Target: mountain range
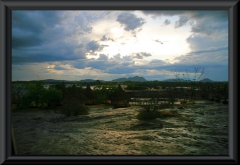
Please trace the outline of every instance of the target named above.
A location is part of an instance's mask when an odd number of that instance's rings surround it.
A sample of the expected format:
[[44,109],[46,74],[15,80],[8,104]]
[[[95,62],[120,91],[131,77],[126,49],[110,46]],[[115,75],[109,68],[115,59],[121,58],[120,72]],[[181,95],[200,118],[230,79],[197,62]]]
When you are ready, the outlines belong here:
[[[186,81],[191,82],[191,80],[177,79],[167,79],[162,81],[167,82],[185,82],[183,81],[188,82]],[[214,81],[209,79],[209,78],[205,78],[199,81],[200,82],[216,82]]]
[[146,82],[147,80],[145,78],[136,76],[134,77],[124,78],[120,78],[112,80],[112,82],[124,82],[128,81],[137,82]]
[[[110,81],[98,80],[101,82],[124,82],[128,81],[135,82],[147,82],[147,80],[143,77],[136,76],[134,77],[124,78],[126,77],[114,79]],[[62,81],[70,83],[87,82],[94,82],[97,80],[91,79],[77,80],[73,81],[69,80],[60,80],[50,79],[41,80],[44,81],[42,82],[49,83],[55,83],[64,82]],[[182,82],[185,80],[182,79],[168,79],[164,80],[161,81],[165,82],[180,82],[178,81]],[[208,78],[205,78],[199,81],[200,82],[216,82]],[[33,80],[31,81],[35,81],[37,80]],[[190,80],[189,81],[190,83]]]

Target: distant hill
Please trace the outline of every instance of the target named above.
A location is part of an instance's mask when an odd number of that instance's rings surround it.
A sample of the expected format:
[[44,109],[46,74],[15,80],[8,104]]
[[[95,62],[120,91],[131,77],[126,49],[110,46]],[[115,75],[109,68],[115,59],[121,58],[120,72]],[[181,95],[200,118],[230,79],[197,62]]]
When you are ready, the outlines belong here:
[[147,80],[145,78],[136,76],[134,77],[130,77],[129,76],[128,81],[137,82],[146,82]]
[[[88,79],[83,79],[85,80],[81,80],[78,82],[96,82],[98,80]],[[106,82],[107,81],[101,80],[98,81],[102,82]]]
[[62,81],[66,82],[68,80],[60,80],[50,79],[46,79],[41,81],[44,81],[42,82],[49,83],[53,83],[64,82]]
[[133,77],[126,78],[124,77],[125,78],[120,78],[112,80],[112,82],[124,82],[128,81],[137,82],[147,82],[147,80],[145,78],[137,76]]
[[205,79],[200,80],[200,82],[216,82],[207,78],[203,78]]
[[[39,80],[46,83],[59,83],[63,82],[68,83],[76,83],[80,82],[81,83],[92,82],[96,82],[96,80],[92,79],[87,79],[75,81],[73,80],[60,80],[50,79],[47,79],[43,80]],[[126,77],[114,79],[111,81],[109,82],[124,82],[128,81],[135,82],[147,82],[147,80],[145,78],[137,76],[133,77],[125,78]],[[161,81],[165,82],[183,82],[185,81],[186,83],[186,80],[182,79],[168,79],[164,80]],[[208,78],[205,78],[199,81],[200,82],[216,82],[218,81],[214,81]],[[104,82],[108,82],[109,81],[99,80],[100,81],[104,83]],[[36,81],[40,81],[38,80],[31,80],[32,82]],[[189,81],[190,83],[190,80]]]
[[[162,80],[165,82],[180,82],[178,81],[183,82],[187,80],[182,79],[168,79],[166,80]],[[209,78],[205,78],[199,81],[200,82],[215,82],[215,81],[208,79]],[[189,79],[188,82],[191,82]]]
[[95,82],[95,80],[91,79],[83,79],[85,80],[80,80],[80,82]]
[[118,79],[113,79],[112,82],[123,82],[128,81],[128,78],[116,78]]
[[183,79],[165,79],[167,80],[163,80],[163,82],[180,82],[178,81],[182,82],[186,80]]

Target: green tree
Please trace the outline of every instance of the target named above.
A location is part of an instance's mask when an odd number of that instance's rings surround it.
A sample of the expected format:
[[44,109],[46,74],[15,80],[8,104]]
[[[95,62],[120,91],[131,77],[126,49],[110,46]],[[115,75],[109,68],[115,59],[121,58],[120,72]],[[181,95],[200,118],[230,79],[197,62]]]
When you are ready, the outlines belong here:
[[49,106],[47,107],[56,107],[58,103],[60,103],[61,98],[62,100],[62,92],[58,90],[54,89],[48,89],[50,90],[45,90],[43,94],[42,95],[41,101],[44,103],[45,103]]
[[93,92],[97,98],[98,99],[96,99],[98,103],[102,103],[108,99],[110,95],[114,93],[117,89],[118,88],[114,85],[97,85],[96,87],[95,85]]
[[27,92],[27,88],[26,84],[22,83],[20,84],[12,84],[11,87],[12,104],[16,104],[16,108],[18,109],[20,108],[22,104],[22,100],[24,96],[25,96]]
[[26,89],[26,93],[23,97],[22,100],[22,104],[24,108],[26,108],[30,106],[31,106],[32,103],[35,103],[35,105],[37,108],[41,100],[42,96],[43,92],[44,94],[45,89],[43,85],[44,85],[44,83],[40,81],[37,82],[33,83],[31,83],[27,84]]

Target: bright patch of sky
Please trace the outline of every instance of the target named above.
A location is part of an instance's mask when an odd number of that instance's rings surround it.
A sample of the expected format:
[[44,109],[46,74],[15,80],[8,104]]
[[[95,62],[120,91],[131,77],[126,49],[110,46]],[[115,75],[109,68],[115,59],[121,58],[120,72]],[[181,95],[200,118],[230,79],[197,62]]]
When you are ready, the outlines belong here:
[[63,80],[76,80],[89,79],[110,80],[123,77],[141,76],[148,80],[162,80],[171,78],[175,78],[176,71],[180,73],[187,69],[191,72],[194,72],[194,66],[203,66],[208,73],[207,78],[217,81],[228,81],[228,11],[110,11],[13,11],[12,18],[12,80],[60,79]]

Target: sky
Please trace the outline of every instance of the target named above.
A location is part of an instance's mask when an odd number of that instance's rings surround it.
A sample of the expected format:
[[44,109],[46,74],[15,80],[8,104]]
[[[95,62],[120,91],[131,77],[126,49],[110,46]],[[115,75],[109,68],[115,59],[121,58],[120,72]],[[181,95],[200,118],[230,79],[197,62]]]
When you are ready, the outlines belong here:
[[12,10],[12,81],[22,81],[52,79],[61,80],[80,80],[89,79],[110,81],[118,78],[139,76],[144,78],[149,81],[158,80],[175,79],[177,74],[181,79],[186,72],[192,80],[195,73],[195,68],[201,68],[199,72],[204,70],[204,74],[200,77],[200,73],[195,76],[200,79],[207,78],[216,81],[228,81],[228,10],[200,10],[146,10],[142,11],[138,10],[82,10],[78,11],[64,10],[29,10]]

